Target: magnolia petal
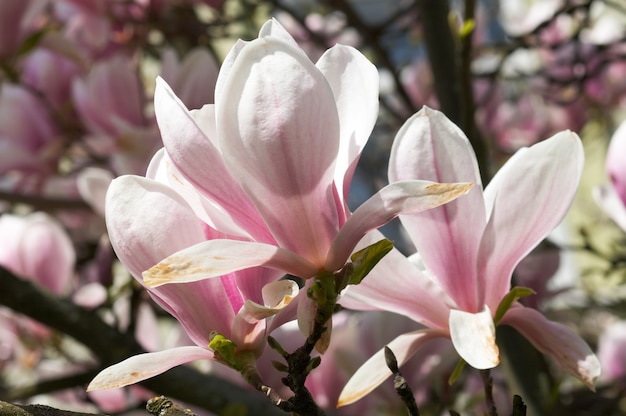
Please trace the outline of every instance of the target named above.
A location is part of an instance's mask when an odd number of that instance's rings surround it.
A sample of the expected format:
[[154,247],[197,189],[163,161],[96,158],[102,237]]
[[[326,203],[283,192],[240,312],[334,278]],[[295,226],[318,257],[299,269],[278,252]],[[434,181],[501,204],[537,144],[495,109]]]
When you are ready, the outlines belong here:
[[377,68],[364,56],[354,48],[343,45],[336,45],[324,53],[315,65],[324,75],[328,81],[336,101],[340,122],[340,141],[335,174],[335,182],[338,188],[338,192],[343,201],[347,203],[350,185],[359,157],[371,133],[378,116],[379,77]]
[[450,336],[453,344],[457,352],[468,364],[477,369],[489,369],[498,365],[500,361],[499,349],[496,344],[495,327],[489,306],[485,305],[484,311],[477,313],[470,313],[458,310],[451,310],[449,320]]
[[484,296],[484,303],[495,309],[500,300],[510,290],[510,280],[514,267],[551,231],[560,223],[569,208],[577,189],[583,166],[584,153],[581,141],[574,132],[564,131],[515,155],[501,168],[485,191],[485,199],[492,202],[491,214],[483,236],[479,253],[478,275],[484,278],[479,290],[479,296]]
[[334,98],[326,79],[301,51],[278,38],[270,36],[254,40],[242,49],[231,69],[220,102],[216,102],[216,117],[218,137],[223,156],[230,171],[252,200],[280,246],[300,254],[321,267],[338,228],[338,212],[332,186],[335,161],[339,143],[339,122]]
[[164,80],[158,77],[155,93],[155,113],[167,153],[185,179],[193,185],[195,189],[214,201],[230,214],[234,221],[260,241],[271,242],[272,238],[252,203],[232,176],[226,167],[219,151],[206,136],[184,105],[178,98]]
[[[394,249],[381,259],[377,266],[357,285],[350,285],[342,293],[339,303],[344,307],[356,310],[372,310],[389,311],[409,318],[431,328],[447,331],[448,324],[449,306],[453,304],[441,287],[422,270],[416,266],[401,253]],[[379,231],[375,230],[367,234],[362,241],[358,243],[357,249],[367,246],[385,237]],[[419,293],[419,301],[416,301],[416,293]]]
[[295,48],[300,49],[299,45],[297,43],[285,28],[279,23],[277,19],[271,18],[263,24],[259,32],[258,38],[265,37],[273,37],[278,38],[290,44]]
[[[384,355],[384,349],[381,349],[361,366],[350,379],[340,394],[338,401],[338,407],[344,406],[353,403],[357,401],[372,391],[386,380],[392,373],[387,367]],[[386,347],[390,348],[396,357],[398,366],[401,366],[405,363],[428,341],[434,338],[444,336],[439,332],[434,330],[426,329],[412,332],[401,335],[390,342]]]
[[268,284],[263,287],[262,292],[265,305],[261,305],[255,302],[248,300],[244,303],[244,308],[251,317],[257,320],[264,319],[274,315],[287,306],[297,295],[299,291],[298,285],[294,280],[285,279]]
[[539,312],[533,309],[520,306],[510,309],[504,316],[500,323],[509,325],[515,328],[535,346],[538,350],[554,359],[557,363],[588,386],[591,390],[595,390],[594,383],[601,373],[601,366],[599,360],[583,339],[566,326],[549,320]]
[[369,232],[389,222],[400,214],[411,214],[439,206],[467,193],[474,184],[464,183],[445,184],[414,180],[416,181],[401,181],[389,184],[383,188],[359,207],[348,220],[337,235],[329,251],[326,263],[326,270],[337,270],[343,266],[359,241]]
[[479,311],[483,304],[477,304],[476,288],[477,284],[476,262],[481,238],[486,222],[480,174],[473,148],[464,133],[441,112],[425,107],[405,122],[395,137],[391,151],[389,166],[389,182],[418,179],[444,183],[463,182],[472,182],[476,185],[467,195],[439,207],[411,215],[401,215],[400,219],[426,266],[455,301],[460,309],[471,311]]
[[133,384],[142,381],[160,374],[174,367],[191,361],[204,359],[213,360],[213,353],[207,349],[196,346],[185,346],[157,352],[146,353],[133,356],[119,363],[109,367],[100,372],[90,383],[87,388],[87,391],[106,389],[118,388]]
[[169,283],[177,283],[192,282],[220,276],[241,270],[259,266],[273,268],[303,278],[308,278],[312,276],[318,271],[316,267],[300,256],[287,250],[271,245],[253,242],[223,239],[205,241],[180,251],[166,258],[154,266],[142,273],[145,284],[149,287],[157,287]]
[[112,181],[107,191],[105,208],[107,229],[114,249],[120,260],[136,278],[140,278],[141,272],[166,257],[180,250],[205,240],[202,225],[184,199],[173,190],[165,185],[143,177],[129,175],[118,177]]
[[593,196],[596,202],[604,212],[608,216],[621,228],[626,232],[626,207],[615,190],[613,186],[609,184],[604,184],[593,189]]

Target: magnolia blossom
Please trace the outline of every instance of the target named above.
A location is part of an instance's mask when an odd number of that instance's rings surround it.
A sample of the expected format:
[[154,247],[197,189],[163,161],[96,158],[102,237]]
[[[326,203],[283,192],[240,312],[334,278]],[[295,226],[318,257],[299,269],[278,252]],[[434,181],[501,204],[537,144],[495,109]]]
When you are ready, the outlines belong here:
[[[322,271],[331,272],[342,269],[361,237],[403,212],[415,212],[437,206],[467,192],[472,184],[443,184],[406,179],[387,186],[351,214],[345,205],[350,183],[359,156],[376,121],[378,110],[378,80],[376,68],[354,48],[338,45],[330,49],[314,65],[295,42],[275,20],[264,25],[257,40],[237,43],[227,56],[217,79],[214,103],[190,112],[161,78],[156,82],[155,113],[165,147],[151,161],[146,177],[123,176],[114,180],[107,191],[106,218],[111,241],[118,256],[161,306],[177,317],[197,346],[134,357],[103,372],[91,384],[90,389],[113,387],[141,380],[193,359],[216,359],[214,351],[207,349],[214,331],[236,343],[236,353],[251,352],[256,357],[262,349],[266,327],[263,319],[279,312],[297,295],[297,285],[289,280],[277,280],[286,273],[308,279]],[[310,299],[300,295],[298,305],[311,306]],[[294,316],[291,312],[271,324],[277,325]]]
[[625,161],[626,149],[626,122],[625,120],[615,132],[611,140],[608,150],[606,160],[606,170],[610,179],[611,183],[594,188],[594,197],[599,205],[608,216],[616,222],[619,227],[626,231],[626,165]]
[[5,213],[0,218],[0,264],[16,274],[34,281],[56,294],[62,295],[67,293],[74,275],[75,251],[69,236],[57,222],[46,214],[37,212],[22,217]]
[[[509,296],[498,317],[496,312],[509,291],[512,272],[521,259],[559,223],[568,209],[576,190],[583,166],[583,149],[579,138],[572,132],[564,131],[534,146],[518,151],[499,171],[485,190],[476,185],[466,196],[441,207],[420,213],[400,217],[419,254],[413,264],[398,253],[390,253],[360,285],[348,288],[340,303],[350,308],[388,310],[405,315],[429,327],[399,336],[388,344],[402,365],[430,339],[442,337],[450,338],[458,354],[470,365],[478,369],[487,369],[497,366],[500,359],[495,337],[495,324],[512,325],[541,351],[550,356],[591,388],[600,371],[598,360],[583,340],[565,326],[549,321],[536,310],[524,307]],[[476,159],[469,142],[462,132],[439,112],[424,108],[399,134],[393,146],[389,172],[391,182],[413,177],[444,181],[468,180],[481,184]],[[354,402],[375,388],[391,374],[380,351],[360,368],[345,387],[339,400],[340,406]]]

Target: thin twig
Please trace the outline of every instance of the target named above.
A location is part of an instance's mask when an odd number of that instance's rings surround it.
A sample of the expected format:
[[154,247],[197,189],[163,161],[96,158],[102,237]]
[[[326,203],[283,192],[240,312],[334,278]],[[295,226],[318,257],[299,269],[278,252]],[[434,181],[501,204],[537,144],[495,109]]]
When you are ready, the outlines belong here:
[[384,349],[385,360],[388,367],[394,376],[394,388],[402,401],[407,408],[409,416],[419,416],[420,414],[412,390],[405,379],[401,374],[398,367],[397,360],[392,350],[386,345]]

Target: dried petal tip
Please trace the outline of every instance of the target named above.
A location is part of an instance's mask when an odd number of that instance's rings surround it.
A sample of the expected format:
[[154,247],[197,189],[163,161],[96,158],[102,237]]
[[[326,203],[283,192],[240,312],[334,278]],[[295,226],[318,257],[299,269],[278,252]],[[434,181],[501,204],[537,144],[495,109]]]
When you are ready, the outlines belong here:
[[427,186],[426,189],[429,195],[440,195],[446,200],[442,204],[458,197],[466,194],[473,188],[474,184],[472,183],[434,183]]

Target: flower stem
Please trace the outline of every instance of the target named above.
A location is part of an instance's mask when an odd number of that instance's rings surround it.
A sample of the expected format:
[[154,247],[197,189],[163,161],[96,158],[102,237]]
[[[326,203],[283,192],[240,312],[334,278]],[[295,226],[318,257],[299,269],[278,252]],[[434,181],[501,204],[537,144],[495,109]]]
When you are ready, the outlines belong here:
[[487,411],[489,416],[498,416],[498,415],[493,395],[493,381],[489,369],[484,370],[480,370],[480,372],[483,383],[485,395],[485,399],[487,406]]

